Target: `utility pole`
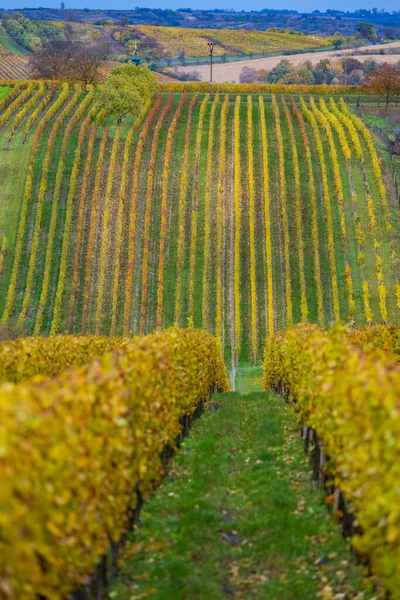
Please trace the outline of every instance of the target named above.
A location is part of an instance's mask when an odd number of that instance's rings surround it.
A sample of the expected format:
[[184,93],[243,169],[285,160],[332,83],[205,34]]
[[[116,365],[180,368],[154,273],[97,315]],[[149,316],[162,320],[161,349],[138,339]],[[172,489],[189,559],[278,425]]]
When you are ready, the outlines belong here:
[[215,42],[207,42],[209,48],[210,64],[210,97],[212,97],[212,75],[213,57],[213,52],[215,44]]

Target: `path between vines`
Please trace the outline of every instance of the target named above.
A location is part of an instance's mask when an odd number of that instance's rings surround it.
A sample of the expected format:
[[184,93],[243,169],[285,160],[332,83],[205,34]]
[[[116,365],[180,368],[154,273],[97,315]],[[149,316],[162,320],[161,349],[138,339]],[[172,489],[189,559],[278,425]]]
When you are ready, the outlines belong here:
[[225,598],[245,599],[254,598],[273,600],[309,600],[319,598],[326,600],[368,599],[374,597],[368,581],[351,557],[347,542],[343,539],[337,523],[327,510],[325,496],[310,484],[311,472],[300,441],[299,429],[291,408],[277,395],[263,392],[255,381],[261,374],[261,369],[237,369],[236,392],[215,395],[210,408],[197,422],[179,450],[163,483],[142,509],[139,526],[130,536],[122,561],[120,575],[109,593],[109,598],[115,600],[215,600]]

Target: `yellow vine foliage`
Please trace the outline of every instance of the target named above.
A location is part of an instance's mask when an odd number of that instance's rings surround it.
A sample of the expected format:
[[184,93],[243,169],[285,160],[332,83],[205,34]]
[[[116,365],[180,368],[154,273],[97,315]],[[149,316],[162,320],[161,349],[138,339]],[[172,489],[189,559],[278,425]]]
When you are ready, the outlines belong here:
[[103,170],[103,166],[105,155],[105,151],[108,139],[108,126],[104,127],[102,138],[101,138],[93,191],[91,195],[90,220],[88,239],[88,244],[86,254],[84,285],[83,296],[82,318],[81,333],[86,333],[88,325],[88,320],[90,293],[95,240],[101,181]]
[[143,336],[146,326],[147,306],[148,296],[148,278],[149,262],[151,214],[153,199],[153,195],[156,155],[160,133],[163,126],[168,116],[172,109],[173,101],[172,94],[169,93],[167,101],[154,129],[149,166],[147,176],[147,185],[145,209],[143,248],[142,271],[142,283],[140,321],[140,332]]
[[182,172],[180,183],[179,205],[178,216],[178,230],[177,253],[177,274],[176,289],[174,317],[175,323],[179,325],[181,313],[182,279],[182,274],[185,237],[185,216],[186,200],[189,176],[188,171],[192,122],[193,116],[193,112],[197,104],[199,95],[195,94],[190,104],[185,135],[185,145],[183,157]]
[[43,82],[41,82],[35,94],[32,95],[28,102],[24,103],[21,108],[16,115],[11,125],[11,129],[9,133],[8,139],[8,143],[10,143],[16,131],[20,125],[22,121],[26,115],[31,109],[45,93],[45,87]]
[[95,331],[98,336],[100,334],[103,318],[103,307],[106,270],[107,254],[109,246],[109,225],[111,216],[110,211],[114,179],[115,168],[120,140],[120,128],[117,126],[113,142],[109,166],[103,211],[103,219],[101,237],[100,259],[98,269],[99,271],[97,283],[97,293],[95,319]]
[[329,112],[322,97],[320,100],[320,111],[316,106],[313,98],[310,98],[310,104],[318,122],[324,130],[328,138],[329,150],[334,171],[335,185],[337,193],[341,228],[342,240],[346,263],[345,268],[345,278],[349,312],[349,318],[354,321],[355,315],[355,308],[351,269],[349,262],[348,238],[347,234],[346,221],[344,206],[344,197],[342,181],[335,143],[332,132],[332,126],[338,134],[342,150],[346,160],[350,160],[351,154],[343,128],[335,116]]
[[7,238],[5,234],[3,233],[1,245],[0,250],[0,278],[1,278],[3,271],[5,256],[7,248]]
[[333,129],[335,130],[338,136],[341,148],[344,155],[347,161],[351,159],[352,154],[348,143],[346,134],[341,122],[337,117],[335,113],[330,111],[327,106],[324,99],[320,98],[319,106],[321,111],[324,115]]
[[400,356],[400,326],[391,324],[389,325],[377,325],[370,327],[365,327],[349,331],[347,335],[351,338],[362,344],[364,348],[367,347],[373,350],[382,350],[387,353],[394,354],[399,360]]
[[161,329],[163,324],[163,310],[164,288],[165,247],[165,242],[167,234],[168,189],[169,181],[170,167],[172,156],[172,150],[175,132],[182,114],[183,109],[188,99],[188,94],[186,91],[180,98],[177,109],[171,123],[168,131],[164,159],[164,165],[162,179],[161,202],[161,218],[160,235],[159,258],[157,281],[157,296],[156,325],[157,329]]
[[34,329],[34,335],[39,335],[41,331],[48,297],[50,282],[51,267],[53,255],[53,250],[56,231],[56,227],[61,196],[61,191],[64,173],[65,163],[67,158],[68,140],[74,128],[89,107],[93,99],[94,93],[92,89],[82,100],[68,124],[64,133],[59,161],[57,166],[57,170],[54,190],[52,200],[52,206],[49,229],[48,233],[42,286]]
[[[90,125],[90,114],[84,120],[81,126],[78,138],[78,143],[75,152],[74,160],[68,189],[68,193],[63,235],[62,248],[57,286],[52,320],[50,334],[54,335],[60,331],[60,325],[62,313],[62,305],[67,277],[68,263],[68,257],[71,241],[70,239],[72,226],[73,213],[76,196],[79,172],[81,167],[82,160],[83,148]],[[77,242],[75,237],[75,243]]]
[[268,167],[269,163],[266,122],[265,115],[265,106],[263,97],[259,95],[259,104],[261,131],[263,183],[264,210],[265,232],[266,267],[267,277],[267,329],[270,336],[274,335],[274,310],[273,287],[272,258],[271,231],[270,206],[269,173]]
[[331,284],[333,311],[334,321],[340,321],[340,311],[338,289],[335,249],[333,230],[332,212],[330,191],[328,183],[324,152],[321,137],[316,119],[314,114],[307,106],[302,97],[300,103],[302,112],[310,123],[317,151],[318,159],[321,172],[322,185],[325,202],[327,229],[327,237],[328,253],[331,276]]
[[[0,111],[3,111],[14,99],[19,93],[21,90],[21,84],[19,83],[15,84],[15,81],[12,82],[13,86],[12,88],[0,101]],[[3,85],[8,86],[8,82],[4,82]]]
[[[360,162],[364,162],[364,156],[362,148],[358,134],[356,129],[353,123],[346,113],[344,113],[339,110],[333,98],[330,98],[330,108],[332,112],[343,125],[347,128],[355,150],[356,157]],[[340,102],[345,102],[341,97]]]
[[354,536],[352,542],[358,552],[369,559],[372,570],[379,578],[386,592],[394,600],[400,600],[400,590],[398,585],[400,542],[400,516],[398,494],[398,484],[400,477],[400,464],[398,457],[400,434],[400,367],[395,357],[382,350],[372,349],[368,343],[362,344],[348,336],[345,328],[338,326],[327,332],[313,325],[301,325],[267,341],[264,364],[264,388],[286,389],[301,422],[313,428],[324,444],[324,451],[329,458],[329,473],[354,509],[362,534]]
[[279,192],[280,196],[281,212],[283,235],[284,257],[285,279],[286,318],[286,326],[290,327],[293,323],[292,288],[290,262],[290,247],[289,224],[287,209],[287,192],[284,157],[284,145],[281,127],[279,108],[275,96],[272,96],[272,109],[274,114],[278,152],[279,174]]
[[253,363],[257,361],[258,347],[257,312],[257,296],[256,273],[255,235],[255,199],[254,176],[254,154],[253,149],[254,143],[253,120],[253,109],[252,98],[249,94],[247,98],[247,144],[248,166],[248,185],[249,207],[249,235],[250,257],[250,287],[251,309],[251,351]]
[[217,209],[217,246],[216,287],[216,334],[219,339],[223,340],[223,315],[222,311],[223,301],[223,279],[222,275],[223,263],[223,240],[225,191],[226,171],[226,153],[227,131],[227,119],[229,108],[229,96],[225,95],[221,111],[219,134],[218,180]]
[[306,292],[305,261],[305,251],[303,235],[301,194],[299,161],[296,141],[291,114],[286,103],[285,98],[282,98],[282,104],[288,125],[290,138],[290,144],[292,152],[292,159],[294,179],[295,216],[298,257],[299,265],[300,287],[300,296],[301,320],[305,322],[308,320],[308,308]]
[[206,94],[200,107],[198,125],[196,137],[195,152],[195,158],[192,200],[191,223],[190,247],[189,270],[189,285],[188,308],[188,318],[192,323],[194,316],[194,295],[195,273],[195,268],[197,244],[197,232],[198,210],[198,194],[199,178],[201,154],[201,146],[203,135],[204,116],[209,102],[209,94]]
[[17,95],[15,99],[1,115],[0,118],[0,130],[4,127],[12,117],[20,106],[30,97],[35,87],[34,83],[30,83],[28,87],[19,95]]
[[[32,147],[31,155],[29,160],[28,171],[24,191],[24,195],[20,212],[16,245],[14,251],[14,257],[10,282],[8,287],[5,305],[1,320],[2,325],[6,324],[12,311],[15,299],[19,270],[22,258],[23,246],[27,220],[28,206],[32,196],[33,188],[34,166],[41,137],[46,126],[56,112],[68,98],[69,89],[68,84],[64,84],[62,91],[56,101],[51,105],[42,118],[40,123],[36,131]],[[32,246],[32,253],[35,246]],[[61,114],[57,120],[61,119]]]
[[27,120],[24,131],[25,135],[25,140],[37,119],[42,112],[46,107],[55,97],[55,87],[53,87],[50,93],[45,94],[42,100],[36,108],[30,115]]
[[129,228],[128,235],[128,257],[125,284],[124,321],[124,335],[128,334],[130,330],[130,322],[132,303],[133,280],[135,268],[135,247],[137,208],[137,204],[139,191],[140,169],[142,161],[143,149],[153,123],[162,106],[162,99],[161,94],[157,94],[155,102],[147,117],[140,134],[135,153],[132,191],[131,195]]
[[[229,94],[254,94],[317,95],[324,95],[326,96],[364,93],[360,86],[347,86],[322,84],[322,85],[271,84],[254,83],[250,84],[220,83],[214,83],[213,88],[216,93]],[[205,82],[187,82],[169,83],[160,84],[160,89],[177,93],[187,91],[192,92],[206,93],[209,89],[209,83]]]
[[52,128],[47,145],[46,153],[43,161],[39,191],[38,195],[32,244],[29,259],[28,271],[22,307],[18,321],[21,326],[24,323],[30,303],[32,290],[34,282],[34,277],[37,264],[37,256],[40,244],[40,237],[44,205],[48,188],[48,181],[52,155],[57,136],[65,120],[72,111],[79,99],[80,92],[76,92],[60,114],[56,120]]
[[216,94],[211,108],[208,138],[207,157],[204,208],[204,263],[202,289],[202,328],[209,329],[208,319],[209,281],[210,244],[211,226],[211,213],[210,206],[211,202],[212,184],[213,160],[214,160],[213,151],[215,124],[215,116],[217,108],[219,105],[219,95]]
[[240,115],[241,97],[237,96],[235,101],[234,120],[234,137],[233,141],[234,149],[234,350],[237,359],[239,354],[241,345],[241,321],[240,298],[240,284],[241,262],[241,170],[240,141]]
[[69,336],[57,335],[48,337],[35,337],[21,338],[0,343],[0,383],[10,382],[15,383],[20,383],[37,375],[53,377],[72,367],[88,364],[98,357],[128,343],[130,338],[117,338],[73,335]]
[[314,277],[316,289],[318,322],[320,326],[324,326],[324,318],[323,295],[320,258],[319,241],[319,235],[317,209],[317,199],[314,174],[313,169],[313,163],[309,140],[303,116],[301,112],[298,108],[293,97],[291,100],[291,107],[298,121],[301,133],[304,153],[307,166],[308,180],[308,190],[311,208],[312,230],[312,236],[314,263]]
[[79,201],[77,219],[77,225],[75,233],[75,246],[72,278],[71,293],[68,305],[69,316],[68,317],[68,332],[71,333],[73,329],[76,301],[78,292],[80,271],[79,269],[81,254],[81,248],[83,235],[85,203],[89,181],[89,178],[92,167],[92,160],[94,147],[97,131],[97,126],[93,124],[90,132],[85,162],[85,166],[83,174]]
[[121,268],[121,255],[123,240],[123,218],[127,195],[128,181],[128,171],[130,164],[130,151],[133,141],[133,137],[145,118],[149,111],[153,100],[149,99],[146,103],[141,112],[130,129],[125,142],[124,149],[120,192],[118,205],[116,241],[115,262],[113,273],[112,300],[111,333],[111,337],[115,335],[117,320],[117,316],[119,293],[119,279]]
[[[87,365],[70,369],[53,378],[38,376],[23,383],[2,385],[0,396],[0,434],[2,441],[0,464],[2,486],[0,559],[2,588],[10,591],[9,597],[21,600],[35,600],[39,596],[60,600],[67,598],[93,570],[112,542],[119,540],[128,523],[128,512],[136,506],[136,487],[145,499],[163,475],[162,451],[167,444],[173,447],[182,428],[181,417],[193,415],[200,402],[208,399],[215,389],[228,390],[229,386],[220,346],[215,338],[203,331],[170,329],[144,338],[134,338]],[[74,338],[73,351],[86,343],[87,338]],[[21,461],[21,450],[26,447],[25,459]],[[68,337],[63,346],[68,356]],[[63,343],[57,336],[52,343]]]
[[373,320],[372,311],[370,305],[370,295],[369,286],[368,282],[364,279],[362,282],[363,296],[364,310],[367,323],[371,324]]

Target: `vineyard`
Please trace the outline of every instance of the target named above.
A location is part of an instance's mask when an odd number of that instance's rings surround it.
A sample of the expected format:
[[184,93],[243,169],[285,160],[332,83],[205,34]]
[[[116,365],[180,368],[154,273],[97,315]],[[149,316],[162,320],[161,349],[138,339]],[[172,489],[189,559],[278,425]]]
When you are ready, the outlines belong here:
[[0,79],[9,80],[25,80],[29,78],[29,71],[26,59],[10,52],[0,44]]
[[[98,88],[58,82],[8,81],[0,87],[0,337],[0,438],[0,600],[104,598],[241,598],[353,600],[399,599],[400,545],[399,477],[400,391],[400,218],[386,155],[354,108],[341,94],[312,96],[304,86],[290,88],[293,93],[282,94],[280,88],[217,87],[212,96],[201,86],[165,83],[142,105],[138,116],[118,119],[100,105]],[[196,418],[203,417],[183,443]],[[358,559],[350,557],[348,538]]]
[[199,57],[207,55],[207,42],[211,40],[215,42],[214,51],[216,55],[245,55],[275,52],[282,52],[289,50],[321,48],[328,45],[328,41],[322,37],[314,36],[307,36],[297,32],[277,31],[273,30],[259,31],[228,30],[222,29],[194,29],[175,27],[147,26],[134,26],[135,31],[152,39],[163,48],[167,56],[175,56],[182,52],[191,57]]
[[2,232],[0,317],[2,327],[16,327],[25,334],[90,333],[105,335],[145,334],[156,328],[192,323],[222,337],[227,357],[256,361],[261,357],[266,337],[295,323],[310,321],[324,326],[339,319],[358,325],[399,321],[400,277],[398,266],[399,221],[372,137],[362,121],[350,112],[343,100],[323,99],[316,101],[280,96],[248,96],[160,93],[135,122],[128,119],[119,127],[96,106],[94,91],[33,85],[14,88],[0,101],[0,152],[3,177],[0,222]]

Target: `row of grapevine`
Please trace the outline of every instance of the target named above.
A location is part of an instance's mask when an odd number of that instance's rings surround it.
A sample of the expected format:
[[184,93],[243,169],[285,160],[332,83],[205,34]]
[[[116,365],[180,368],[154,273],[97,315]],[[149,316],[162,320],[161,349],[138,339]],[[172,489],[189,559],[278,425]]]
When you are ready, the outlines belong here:
[[241,185],[241,157],[240,152],[241,138],[240,134],[241,130],[240,117],[241,97],[237,96],[235,101],[234,118],[234,219],[234,338],[233,349],[237,359],[240,351],[241,339],[241,318],[240,293],[241,287],[240,283],[241,265],[241,206],[242,200],[241,196],[242,192]]
[[191,212],[191,229],[189,259],[189,287],[188,310],[188,315],[189,319],[193,320],[194,302],[195,268],[195,262],[197,246],[198,212],[198,196],[199,174],[201,155],[201,147],[203,136],[203,130],[204,118],[210,95],[206,94],[200,107],[198,126],[196,137],[195,150],[195,159],[193,179],[193,186]]
[[[344,327],[338,326],[326,332],[316,326],[300,325],[269,340],[266,345],[264,364],[264,386],[285,392],[294,404],[299,421],[305,426],[312,429],[323,446],[323,455],[329,457],[329,471],[325,474],[331,479],[334,472],[333,483],[349,503],[357,523],[357,534],[351,540],[353,546],[379,580],[380,596],[400,599],[398,581],[398,564],[400,548],[398,500],[399,463],[397,458],[400,432],[400,369],[395,356],[390,354],[392,344],[398,343],[398,334],[383,330],[376,343],[368,341],[376,336],[373,330],[350,336]],[[324,467],[321,457],[319,468]]]
[[94,256],[94,251],[95,239],[101,182],[106,147],[109,131],[107,125],[104,129],[101,139],[93,189],[90,201],[90,214],[87,250],[84,271],[83,294],[82,321],[81,329],[83,333],[86,333],[88,325],[88,318],[90,294],[91,288],[92,268]]
[[120,128],[117,127],[112,146],[111,157],[110,156],[104,203],[102,210],[102,223],[100,243],[100,255],[98,267],[98,275],[96,283],[96,290],[97,292],[95,310],[95,328],[96,336],[100,334],[103,317],[103,311],[104,291],[106,272],[106,265],[109,242],[110,208],[111,204],[111,199],[114,180],[114,174],[117,156],[120,140]]
[[34,335],[40,335],[42,328],[43,320],[47,304],[53,255],[53,251],[61,194],[61,188],[63,183],[65,163],[67,155],[68,144],[69,138],[75,126],[80,120],[91,103],[93,99],[93,91],[90,91],[80,103],[73,116],[69,122],[64,133],[60,155],[57,167],[55,185],[52,200],[52,206],[49,229],[47,239],[46,252],[44,266],[44,270],[38,308],[34,328]]
[[177,126],[182,115],[183,110],[188,98],[188,94],[184,93],[180,98],[176,112],[172,120],[168,131],[165,152],[163,173],[162,178],[161,201],[161,217],[159,255],[157,287],[157,300],[156,323],[157,329],[161,329],[163,324],[163,306],[164,284],[165,248],[165,244],[167,233],[167,219],[169,184],[169,178],[172,155],[172,147]]
[[182,165],[182,172],[180,180],[180,191],[179,196],[178,219],[177,248],[177,267],[176,288],[174,317],[175,323],[179,324],[181,315],[182,278],[182,267],[184,250],[185,236],[185,214],[189,176],[188,169],[193,113],[198,101],[198,93],[193,98],[190,104],[185,134],[185,144]]
[[29,112],[45,94],[45,87],[43,83],[40,83],[37,91],[31,97],[27,102],[22,105],[22,107],[16,115],[12,122],[11,127],[8,138],[8,145],[10,144],[15,133],[18,128],[23,120]]
[[213,149],[215,130],[216,111],[219,104],[219,95],[216,93],[210,112],[210,120],[208,136],[207,157],[206,176],[204,206],[204,259],[202,289],[202,325],[205,329],[209,328],[208,316],[209,302],[209,289],[210,285],[209,276],[210,263],[211,219],[211,208],[212,180],[212,170],[214,158],[213,153]]
[[292,284],[290,262],[290,248],[289,225],[287,206],[287,194],[284,153],[284,143],[282,133],[279,108],[275,96],[272,96],[272,108],[275,119],[275,125],[278,153],[280,209],[282,222],[283,234],[283,247],[285,275],[285,293],[286,315],[286,325],[290,327],[293,323]]
[[116,240],[115,263],[113,276],[112,299],[111,335],[115,335],[117,324],[118,298],[120,272],[121,268],[121,255],[123,240],[123,219],[126,199],[128,194],[128,170],[130,163],[130,151],[133,141],[134,136],[150,109],[151,101],[149,100],[145,105],[142,111],[135,121],[133,125],[130,129],[126,139],[124,149],[122,171],[119,199],[118,206]]
[[308,318],[308,308],[306,292],[305,258],[304,253],[305,253],[304,244],[302,218],[301,192],[300,183],[300,179],[299,160],[295,136],[291,114],[284,98],[282,98],[282,104],[289,129],[290,143],[292,154],[294,181],[295,219],[299,270],[300,278],[300,296],[301,320],[306,322]]
[[20,56],[9,53],[0,55],[0,80],[25,80],[29,79],[30,75],[30,71],[26,59]]
[[314,114],[307,106],[302,98],[300,102],[301,109],[311,126],[313,138],[316,147],[319,165],[321,173],[321,178],[327,229],[327,241],[331,283],[333,317],[335,321],[340,320],[340,316],[339,295],[335,251],[331,203],[331,199],[324,153],[322,141],[317,122]]
[[[372,169],[379,194],[383,211],[386,231],[389,241],[391,253],[390,257],[395,279],[395,291],[397,302],[397,308],[400,308],[400,279],[397,270],[397,253],[394,244],[392,219],[389,206],[386,187],[383,178],[380,160],[372,138],[371,134],[361,119],[355,115],[350,115],[343,102],[340,106],[344,105],[347,115],[349,115],[353,123],[360,133],[367,147],[370,156]],[[386,290],[383,290],[381,302],[386,294]]]
[[123,330],[125,335],[129,334],[132,305],[132,300],[133,280],[135,272],[135,245],[136,229],[137,207],[139,191],[139,180],[142,161],[143,149],[151,129],[153,123],[162,106],[162,101],[161,94],[158,94],[153,107],[149,113],[145,123],[140,134],[135,154],[134,163],[135,168],[133,182],[131,199],[129,229],[128,238],[128,249],[127,268],[125,282],[124,326]]
[[35,86],[32,82],[22,93],[17,95],[14,100],[6,109],[0,116],[0,130],[3,129],[12,117],[17,111],[32,94],[35,88]]
[[[65,84],[61,93],[56,101],[51,105],[42,118],[34,137],[25,186],[24,195],[22,202],[17,233],[16,245],[14,250],[14,254],[11,278],[8,286],[5,305],[1,320],[2,326],[6,325],[13,309],[17,287],[18,277],[23,250],[23,244],[26,231],[27,217],[28,206],[32,197],[34,181],[34,167],[37,154],[43,134],[47,125],[54,116],[58,110],[68,98],[69,90],[68,85]],[[72,99],[66,113],[67,114],[74,103],[76,99]],[[28,277],[29,282],[29,275],[31,268],[29,266]],[[30,262],[34,263],[34,259],[30,258]],[[31,246],[34,247],[35,237]]]
[[95,124],[91,128],[86,156],[85,168],[83,174],[78,208],[77,221],[77,226],[75,232],[75,248],[73,265],[71,291],[68,310],[68,323],[67,332],[72,333],[73,329],[76,305],[79,283],[79,270],[82,248],[82,242],[84,226],[84,219],[85,203],[87,196],[89,182],[89,178],[92,167],[92,160],[97,132],[97,128]]
[[348,244],[347,242],[348,238],[344,205],[344,198],[342,181],[336,148],[331,128],[332,123],[338,132],[343,152],[346,160],[350,160],[351,156],[351,152],[344,132],[341,125],[333,114],[329,113],[323,100],[321,102],[322,111],[318,109],[312,97],[310,101],[311,108],[318,122],[324,131],[328,141],[329,151],[333,169],[336,194],[337,194],[340,219],[340,225],[342,241],[345,259],[345,274],[347,297],[349,313],[348,318],[353,322],[355,315],[355,306],[353,292],[353,286],[351,270],[349,259]]
[[141,297],[140,320],[140,333],[142,336],[145,332],[147,311],[148,295],[148,272],[149,264],[151,215],[153,199],[155,172],[155,165],[156,155],[160,133],[162,128],[172,109],[173,101],[172,93],[170,93],[154,129],[149,166],[147,176],[147,183],[146,200],[144,224],[144,237],[143,246],[142,269],[142,286]]
[[323,293],[321,271],[320,250],[318,224],[317,207],[317,197],[315,181],[313,169],[313,163],[309,139],[304,119],[302,114],[293,98],[290,103],[299,125],[307,169],[307,180],[311,211],[311,218],[312,222],[311,226],[314,266],[314,277],[317,300],[317,318],[318,322],[322,327],[324,324],[324,316]]
[[221,111],[220,124],[219,146],[218,169],[217,217],[217,266],[216,289],[216,335],[224,342],[223,309],[223,243],[224,225],[225,193],[226,171],[226,155],[227,151],[226,147],[227,139],[227,122],[229,107],[229,96],[225,95]]
[[32,288],[34,281],[34,277],[37,266],[37,255],[39,249],[43,210],[48,186],[48,177],[54,145],[58,134],[65,120],[74,108],[79,98],[80,92],[76,92],[55,121],[49,136],[46,153],[42,166],[41,178],[37,202],[37,206],[33,236],[29,259],[29,263],[26,283],[21,311],[19,315],[19,323],[23,325],[30,304]]
[[248,182],[249,204],[249,234],[250,256],[250,300],[251,322],[251,356],[254,364],[257,360],[258,347],[257,304],[256,267],[256,255],[255,251],[256,247],[255,238],[255,189],[254,166],[254,154],[253,149],[254,143],[253,120],[253,106],[252,97],[249,95],[247,99],[247,142],[248,164]]
[[[364,129],[364,125],[355,116],[350,114],[344,102],[341,102],[341,109],[348,121],[355,129],[351,134],[355,139],[358,138],[359,152],[361,148],[360,162],[363,175],[370,230],[373,241],[375,255],[376,275],[378,284],[379,300],[379,309],[381,317],[384,322],[388,322],[387,290],[384,279],[384,274],[383,263],[377,226],[377,220],[375,203],[372,196],[365,167],[365,156],[361,146],[359,134],[357,128],[362,133]],[[364,303],[369,304],[369,287],[364,282],[363,289]],[[377,157],[375,149],[369,148],[370,155]],[[389,237],[391,249],[393,252],[393,242]],[[390,227],[386,221],[386,231],[390,231]],[[369,140],[369,134],[367,131],[367,137]],[[393,263],[394,272],[395,268]]]
[[[0,413],[0,433],[7,467],[2,474],[2,527],[0,562],[8,577],[2,577],[3,599],[12,589],[12,597],[23,600],[34,600],[39,597],[68,598],[89,578],[102,556],[107,554],[112,541],[117,542],[125,533],[130,513],[141,498],[146,500],[163,475],[163,451],[166,445],[173,449],[182,431],[182,419],[189,420],[215,390],[228,392],[229,386],[220,345],[208,332],[191,329],[171,329],[138,340],[71,336],[37,340],[25,339],[2,345],[0,352],[9,364],[12,356],[13,374],[23,371],[22,382],[4,385]],[[30,372],[52,376],[27,378]],[[21,460],[21,448],[28,445],[25,460]],[[0,378],[8,375],[10,368],[0,370]]]
[[267,284],[267,330],[269,335],[272,336],[275,330],[274,321],[274,306],[273,283],[272,260],[271,228],[270,205],[269,167],[268,149],[264,99],[260,95],[259,102],[261,133],[262,147],[263,181],[264,211],[266,268]]
[[78,143],[76,148],[69,185],[65,221],[64,225],[62,249],[60,263],[53,315],[50,333],[52,335],[58,333],[60,329],[60,325],[63,299],[67,275],[67,263],[69,251],[74,202],[76,197],[78,178],[82,160],[83,147],[90,125],[90,114],[84,120],[81,126],[78,139]]
[[[372,324],[373,316],[370,303],[370,290],[368,280],[366,279],[365,258],[365,233],[363,228],[362,221],[358,213],[358,206],[359,200],[356,195],[354,189],[351,189],[352,202],[356,228],[356,234],[358,250],[357,255],[360,266],[362,285],[362,293],[365,318],[368,324]],[[358,133],[351,120],[348,115],[339,110],[334,100],[330,99],[330,109],[335,116],[349,134],[353,149],[357,160],[360,164],[363,171],[364,156]],[[348,160],[349,178],[352,176],[350,164]],[[375,244],[375,249],[378,250]]]

